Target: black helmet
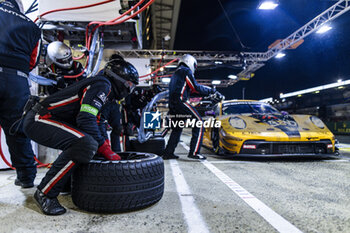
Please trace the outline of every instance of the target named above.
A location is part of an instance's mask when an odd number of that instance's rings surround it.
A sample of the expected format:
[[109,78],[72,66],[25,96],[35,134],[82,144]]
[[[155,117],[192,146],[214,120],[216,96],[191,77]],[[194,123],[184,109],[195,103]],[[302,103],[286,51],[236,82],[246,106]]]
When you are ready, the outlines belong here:
[[109,61],[116,60],[124,60],[124,59],[121,55],[117,54],[113,54],[110,58]]
[[139,76],[137,71],[135,67],[130,63],[120,59],[111,59],[106,65],[104,69],[104,75],[110,79],[116,99],[120,100],[121,99],[125,97],[132,92],[135,87],[139,82]]

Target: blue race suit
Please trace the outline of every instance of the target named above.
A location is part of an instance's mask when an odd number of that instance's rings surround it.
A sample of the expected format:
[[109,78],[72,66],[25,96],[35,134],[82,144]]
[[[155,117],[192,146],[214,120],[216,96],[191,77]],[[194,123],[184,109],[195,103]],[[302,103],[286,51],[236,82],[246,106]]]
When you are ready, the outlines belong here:
[[6,136],[6,141],[9,148],[12,163],[16,170],[18,179],[23,183],[30,183],[34,181],[36,174],[36,168],[30,140],[24,135],[22,127],[20,126],[16,135],[11,135],[9,131],[11,126],[21,117],[23,108],[29,97],[30,93],[27,76],[30,70],[36,66],[40,52],[40,41],[41,31],[31,20],[21,13],[15,1],[5,1],[0,3],[0,96],[0,124],[4,131]]
[[[175,72],[172,77],[169,86],[169,115],[189,115],[194,118],[198,121],[202,121],[201,117],[195,109],[189,104],[188,98],[192,95],[198,95],[205,96],[209,95],[213,93],[213,89],[203,86],[197,83],[191,71],[187,66],[181,65]],[[200,153],[202,143],[203,133],[203,127],[199,128],[195,127],[192,130],[192,138],[191,138],[189,155],[196,155]],[[178,127],[173,128],[164,154],[169,154],[170,155],[174,153],[176,147],[179,142],[182,131],[182,128]]]

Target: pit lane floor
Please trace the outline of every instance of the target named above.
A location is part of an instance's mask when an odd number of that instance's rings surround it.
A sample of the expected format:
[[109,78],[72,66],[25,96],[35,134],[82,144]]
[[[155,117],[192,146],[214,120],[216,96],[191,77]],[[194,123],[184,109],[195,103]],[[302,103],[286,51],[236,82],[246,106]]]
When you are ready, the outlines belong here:
[[[35,189],[22,189],[13,185],[16,174],[12,171],[0,171],[0,232],[111,232],[250,232],[350,232],[350,153],[341,150],[341,155],[334,159],[243,159],[226,159],[218,156],[203,148],[202,153],[208,156],[207,162],[192,161],[187,159],[188,136],[182,136],[182,143],[178,147],[176,152],[181,158],[177,160],[165,161],[165,193],[160,202],[155,205],[143,210],[128,213],[109,215],[92,214],[77,209],[72,202],[70,196],[60,196],[59,200],[69,210],[65,215],[54,217],[43,215],[35,204],[32,196]],[[47,169],[39,169],[36,184],[40,181]],[[350,144],[344,144],[344,148],[350,148]]]

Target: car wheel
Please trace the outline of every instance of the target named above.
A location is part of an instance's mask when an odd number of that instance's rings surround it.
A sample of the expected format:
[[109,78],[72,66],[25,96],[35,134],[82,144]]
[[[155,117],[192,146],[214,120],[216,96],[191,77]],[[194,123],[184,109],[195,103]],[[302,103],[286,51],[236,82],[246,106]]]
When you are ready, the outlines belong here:
[[154,137],[156,138],[152,138],[147,141],[143,143],[141,143],[135,138],[131,139],[130,142],[130,148],[127,149],[130,151],[136,151],[140,152],[153,153],[161,156],[165,148],[165,139],[162,137]]
[[224,153],[223,149],[220,147],[219,142],[220,138],[219,134],[219,130],[218,128],[214,128],[211,133],[211,138],[213,147],[213,151],[218,155],[223,155]]
[[141,209],[156,203],[162,198],[164,190],[164,164],[162,158],[153,154],[131,152],[118,153],[122,157],[122,161],[107,161],[96,159],[91,160],[88,164],[82,164],[77,167],[72,177],[72,199],[74,204],[82,210],[98,213],[115,213]]

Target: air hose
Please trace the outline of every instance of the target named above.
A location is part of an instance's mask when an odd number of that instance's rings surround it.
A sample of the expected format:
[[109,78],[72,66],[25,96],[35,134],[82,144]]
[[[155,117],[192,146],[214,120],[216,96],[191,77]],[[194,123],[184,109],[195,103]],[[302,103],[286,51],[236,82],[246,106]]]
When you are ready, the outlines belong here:
[[[6,158],[3,152],[1,144],[1,126],[0,128],[0,156],[6,165],[10,167],[11,169],[15,170],[15,169],[11,164]],[[43,167],[49,167],[47,168],[51,167],[51,163],[49,163],[45,164],[39,161],[36,157],[37,156],[34,156],[34,160],[39,164],[37,166],[38,168]]]

